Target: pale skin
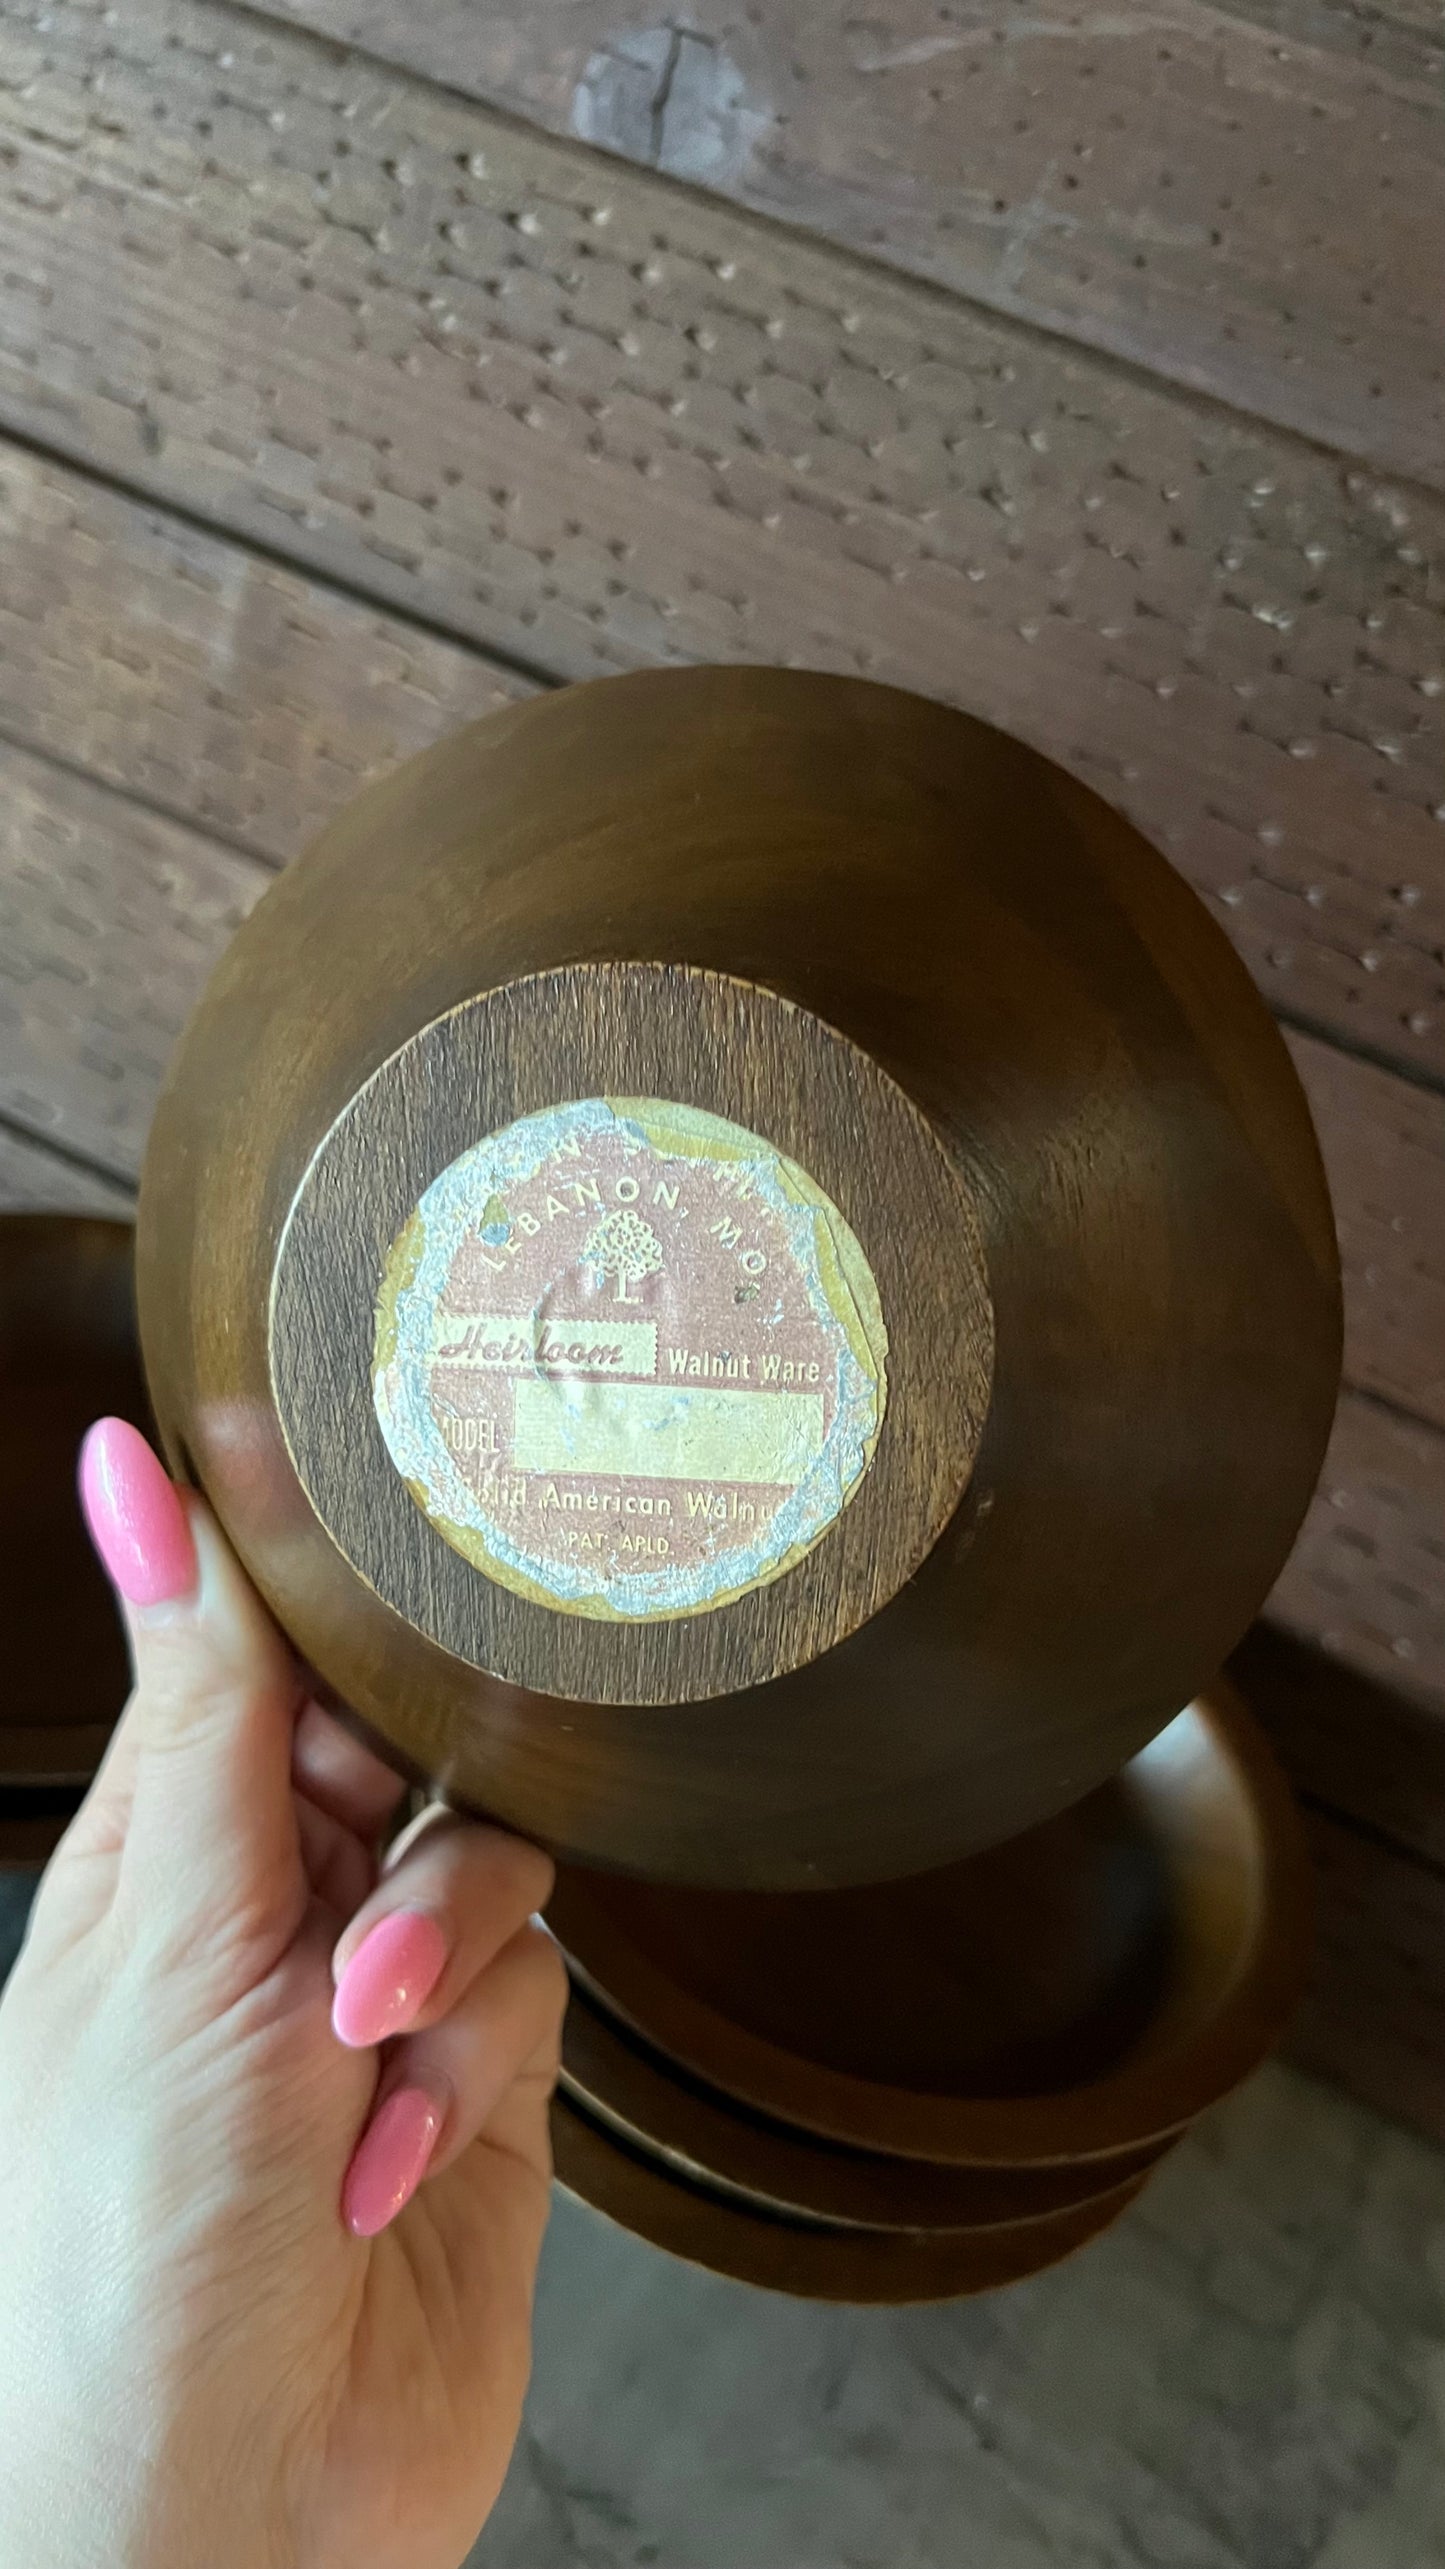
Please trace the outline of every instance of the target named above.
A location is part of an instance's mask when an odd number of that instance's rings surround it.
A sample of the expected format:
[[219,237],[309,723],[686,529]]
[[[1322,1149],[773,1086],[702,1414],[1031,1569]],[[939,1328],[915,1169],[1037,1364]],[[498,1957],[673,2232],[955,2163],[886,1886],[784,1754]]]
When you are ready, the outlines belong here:
[[[402,1796],[397,1777],[323,1712],[200,1502],[174,1499],[195,1563],[190,1593],[126,1607],[137,1682],[101,1773],[42,1881],[25,1945],[0,2007],[0,2559],[39,2569],[457,2569],[495,2499],[516,2437],[529,2360],[531,2299],[550,2179],[547,2118],[566,1990],[558,1953],[535,1917],[551,1887],[548,1860],[500,1831],[435,1816],[379,1867],[376,1850]],[[424,1999],[400,1992],[401,2035],[375,2046],[337,2038],[333,1994],[371,1929],[401,1910],[426,1919],[440,1974]],[[358,2172],[376,2105],[401,2091],[431,2101],[435,2146],[410,2199],[376,2236],[357,2236]]]

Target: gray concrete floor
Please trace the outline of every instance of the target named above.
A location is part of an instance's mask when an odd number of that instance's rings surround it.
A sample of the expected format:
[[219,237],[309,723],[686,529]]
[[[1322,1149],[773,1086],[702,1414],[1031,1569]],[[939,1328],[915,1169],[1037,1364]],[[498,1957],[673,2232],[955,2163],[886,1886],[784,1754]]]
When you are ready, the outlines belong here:
[[1445,2156],[1299,2075],[1273,2066],[1189,2138],[1116,2231],[1052,2274],[983,2300],[890,2313],[794,2303],[689,2270],[560,2198],[543,2258],[534,2376],[524,2434],[506,2490],[470,2564],[477,2569],[1101,2569],[1440,2569],[1445,2548]]

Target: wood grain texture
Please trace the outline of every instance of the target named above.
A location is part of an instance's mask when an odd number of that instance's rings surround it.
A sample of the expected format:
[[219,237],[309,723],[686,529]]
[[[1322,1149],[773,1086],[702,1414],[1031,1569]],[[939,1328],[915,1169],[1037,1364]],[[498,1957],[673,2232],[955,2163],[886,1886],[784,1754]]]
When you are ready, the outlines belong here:
[[[333,1019],[330,1072],[359,1091],[317,1148],[293,1203],[271,1283],[268,1369],[290,1456],[333,1545],[396,1613],[451,1653],[515,1685],[596,1705],[673,1705],[762,1685],[834,1648],[917,1574],[966,1491],[992,1390],[993,1324],[975,1208],[931,1125],[864,1050],[770,990],[712,973],[593,963],[516,980],[435,1020],[371,1076],[375,1017],[363,974],[348,1020]],[[886,1398],[874,1453],[845,1503],[835,1487],[827,1527],[783,1580],[759,1573],[707,1613],[557,1612],[556,1596],[464,1555],[461,1526],[444,1541],[385,1447],[376,1412],[377,1279],[433,1182],[486,1134],[570,1100],[651,1097],[697,1106],[778,1147],[854,1225],[880,1301],[879,1370],[886,1329]],[[516,822],[473,774],[482,827],[442,904],[414,839],[419,901],[445,944],[487,943],[480,912],[500,943],[517,893],[485,878],[488,843],[500,838],[516,867]],[[197,1382],[219,1359],[205,1344],[224,1307],[223,1335],[240,1336],[217,1278],[210,1307],[176,1315],[195,1340]],[[559,825],[552,890],[561,950],[581,947]],[[718,1162],[681,1207],[695,1231],[734,1201],[717,1191]],[[661,794],[628,812],[628,844],[669,835]],[[338,968],[350,922],[377,934],[358,856],[354,911],[332,917]],[[561,1239],[581,1248],[560,1150],[552,1156]],[[669,1342],[689,1325],[674,1310],[653,1332],[653,1369],[666,1390]],[[723,1326],[764,1350],[770,1339],[735,1308],[731,1261]],[[307,1114],[307,1094],[270,1088],[277,1130]],[[399,1640],[393,1691],[399,1699],[424,1691]],[[183,1262],[188,1248],[178,1217],[160,1215],[164,1251]],[[239,1052],[259,1084],[267,1065],[253,1025]],[[780,1498],[734,1487],[752,1523]],[[491,1310],[528,1308],[504,1271]],[[532,1512],[516,1533],[548,1551],[548,1526]],[[568,1310],[566,1257],[548,1296],[554,1315]],[[670,1487],[660,1461],[638,1467],[655,1495]],[[780,1228],[767,1229],[781,1319]],[[690,1255],[676,1223],[657,1262]],[[684,1468],[667,1498],[668,1515],[685,1516]],[[689,1751],[673,1745],[679,1798],[687,1791]],[[222,1224],[210,1236],[217,1271],[232,1249]],[[593,1475],[572,1476],[556,1463],[578,1507]],[[520,1478],[531,1509],[542,1486],[534,1463]],[[585,851],[589,872],[603,863],[599,828]],[[415,968],[384,938],[398,979]],[[616,1505],[626,1474],[602,1477]],[[189,1441],[204,1467],[204,1427]],[[683,1161],[651,1163],[678,1180]],[[775,1699],[782,1761],[787,1722]],[[637,1310],[660,1308],[640,1286]]]
[[1257,1624],[1230,1660],[1229,1670],[1285,1767],[1297,1792],[1313,1804],[1344,1814],[1402,1852],[1445,1868],[1445,1727],[1436,1704],[1406,1696],[1273,1622]]
[[134,1200],[127,1186],[61,1157],[26,1135],[0,1124],[0,1213],[27,1211],[127,1214]]
[[551,2114],[554,2168],[560,2186],[642,2238],[700,2266],[778,2292],[859,2305],[938,2301],[999,2288],[1051,2265],[1103,2231],[1133,2200],[1146,2180],[1136,2177],[1081,2210],[1042,2216],[1036,2221],[972,2231],[911,2234],[788,2222],[727,2197],[687,2185],[657,2162],[635,2154],[564,2095],[556,2095]]
[[750,2201],[754,2209],[880,2228],[983,2226],[1071,2207],[1155,2163],[1161,2145],[1119,2157],[1065,2167],[980,2171],[832,2149],[733,2107],[721,2094],[677,2075],[574,1982],[565,2021],[561,2091],[625,2143],[661,2157],[684,2180],[711,2182]]
[[1347,1323],[1346,1374],[1350,1382],[1445,1429],[1445,1101],[1364,1062],[1355,1061],[1311,1039],[1295,1036],[1290,1044],[1323,1141],[1344,1268]]
[[0,538],[6,569],[0,589],[0,735],[37,749],[269,861],[286,860],[367,781],[445,732],[532,691],[531,684],[483,657],[162,511],[125,498],[41,456],[0,443]]
[[1291,1049],[1322,1139],[1345,1278],[1345,1380],[1445,1429],[1445,1100],[1302,1035],[1292,1035]]
[[1442,649],[1431,567],[1444,550],[1445,507],[880,273],[688,199],[660,181],[529,135],[452,98],[217,7],[137,0],[120,31],[100,9],[62,0],[33,34],[15,13],[0,32],[6,154],[0,240],[11,283],[0,318],[0,419],[477,642],[564,677],[665,657],[782,660],[856,670],[954,699],[1033,740],[1125,806],[1221,912],[1273,1004],[1306,1023],[1445,1076],[1445,917],[1438,742]]
[[[280,882],[238,934],[172,1066],[148,1146],[138,1242],[141,1318],[156,1409],[173,1455],[188,1455],[250,1572],[311,1663],[396,1746],[453,1791],[577,1857],[677,1879],[772,1886],[883,1877],[1005,1837],[1103,1778],[1205,1682],[1258,1608],[1292,1540],[1322,1458],[1338,1373],[1337,1256],[1313,1135],[1285,1049],[1230,945],[1167,865],[1096,798],[1017,743],[916,696],[811,673],[725,669],[653,671],[532,701],[456,736],[361,798]],[[283,1224],[306,1230],[296,1192],[364,1078],[427,1027],[408,1188],[389,1159],[337,1192],[359,1212],[345,1308],[374,1293],[379,1243],[362,1256],[360,1224],[382,1218],[382,1251],[415,1205],[418,1160],[432,1176],[492,1121],[541,1106],[591,1020],[579,1005],[557,1010],[537,1093],[517,1094],[461,1042],[479,988],[505,989],[510,1010],[559,956],[606,968],[642,955],[663,969],[657,1005],[599,1023],[599,1039],[629,1047],[604,1086],[636,1094],[650,1059],[684,1099],[771,1133],[856,1220],[895,1318],[910,1289],[882,1269],[932,1217],[899,1143],[898,1241],[885,1245],[840,1136],[798,1045],[791,1080],[732,1025],[701,1078],[682,1041],[697,973],[772,992],[858,1046],[923,1109],[979,1220],[1000,1352],[980,1458],[963,1505],[909,1584],[826,1655],[757,1687],[743,1658],[729,1692],[725,1643],[685,1724],[636,1679],[583,1688],[561,1736],[554,1706],[514,1694],[500,1719],[492,1677],[564,1684],[487,1648],[441,1651],[368,1560],[325,1539],[295,1482],[295,1404],[278,1423]],[[370,1397],[354,1337],[339,1481],[366,1464],[358,1434]],[[331,1318],[319,1285],[286,1346],[310,1344]],[[602,1071],[576,1055],[560,1095],[597,1095]],[[840,1565],[866,1484],[834,1538]],[[518,1077],[539,1078],[518,1036]],[[957,1336],[974,1332],[959,1289]]]
[[[271,877],[261,863],[31,755],[0,746],[0,891],[7,933],[0,948],[0,1112],[126,1179],[137,1174],[162,1067],[234,928]],[[1445,1705],[1445,1640],[1429,1598],[1440,1591],[1439,1528],[1445,1512],[1445,1437],[1347,1396],[1336,1424],[1333,1467],[1278,1596],[1292,1630],[1332,1634],[1347,1660]],[[1413,1243],[1436,1238],[1445,1215],[1437,1162],[1427,1145],[1435,1104],[1401,1082],[1313,1046],[1295,1048],[1315,1095],[1336,1098],[1322,1126],[1347,1266],[1347,1367],[1351,1382],[1389,1376],[1396,1396],[1426,1402],[1438,1355],[1428,1294],[1413,1279]],[[1425,1145],[1409,1154],[1410,1187],[1383,1220],[1374,1208],[1376,1176],[1421,1118]],[[130,732],[140,758],[189,708],[186,684]],[[1373,1302],[1398,1294],[1403,1315],[1420,1293],[1421,1326],[1380,1335]],[[297,737],[298,797],[320,790]],[[264,670],[254,670],[239,698],[241,709],[264,692]],[[166,650],[150,665],[163,672],[188,665]],[[1350,1241],[1363,1237],[1376,1245],[1362,1267]],[[1382,1283],[1365,1279],[1396,1245]],[[279,761],[289,756],[289,735],[280,734]]]
[[[0,736],[49,752],[273,864],[285,860],[367,780],[471,717],[534,690],[468,648],[419,632],[385,610],[360,607],[336,591],[12,446],[0,446],[0,516],[8,573],[0,598]],[[1308,1036],[1289,1039],[1321,1134],[1339,1226],[1346,1281],[1347,1379],[1445,1426],[1445,1111],[1434,1096]],[[17,841],[4,879],[17,946],[44,983],[36,948],[45,884],[20,873]],[[56,969],[91,971],[90,939],[49,926]],[[91,895],[61,860],[59,835],[48,831],[51,878],[71,881],[66,915],[78,922]],[[133,824],[104,804],[85,805],[91,834],[119,829],[127,846]],[[43,798],[61,788],[31,767],[21,791]],[[164,944],[178,933],[160,904],[146,931]],[[7,1074],[14,1078],[24,1025],[11,1018]],[[189,862],[172,842],[169,866]]]
[[1291,1631],[1317,1638],[1323,1648],[1363,1674],[1415,1697],[1440,1700],[1445,1672],[1445,1439],[1438,1430],[1394,1413],[1365,1397],[1342,1400],[1321,1483],[1296,1548],[1271,1601],[1271,1615]]
[[843,2145],[956,2165],[1014,2169],[1110,2155],[1166,2138],[1233,2087],[1276,2043],[1302,1992],[1310,1947],[1310,1880],[1297,1811],[1258,1730],[1225,1679],[1219,1678],[1121,1775],[1059,1817],[963,1864],[859,1889],[822,1891],[807,1900],[689,1889],[560,1867],[547,1917],[583,1987],[670,2062],[756,2112]]
[[[368,779],[475,715],[534,690],[463,646],[418,632],[384,610],[361,607],[331,589],[12,446],[0,447],[0,510],[8,572],[0,602],[0,736],[47,751],[273,864],[286,859]],[[1346,1264],[1347,1379],[1445,1426],[1445,1120],[1436,1098],[1312,1038],[1290,1038],[1322,1137]],[[46,884],[20,871],[17,840],[5,878],[18,954],[30,953],[37,1006],[44,977],[36,949]],[[60,858],[60,835],[45,823],[49,878],[70,880],[65,915],[78,923],[92,895]],[[91,972],[91,942],[76,925],[74,946],[53,919],[49,947],[56,970]],[[105,805],[87,804],[77,854],[92,834],[119,829],[127,846],[134,824]],[[20,790],[27,799],[65,790],[33,767]],[[159,905],[145,932],[165,944],[179,932]],[[14,1078],[24,1025],[10,1020],[8,1074]],[[141,889],[133,860],[124,862],[134,896]],[[173,842],[168,867],[189,862]]]
[[[86,507],[71,522],[90,561],[78,598],[79,623],[56,605],[57,626],[68,635],[65,653],[52,659],[28,609],[38,594],[32,586],[7,636],[5,680],[16,667],[52,681],[47,713],[37,685],[16,720],[49,723],[45,743],[67,757],[83,739],[83,757],[118,783],[126,783],[129,763],[141,749],[155,765],[139,786],[184,814],[191,792],[215,792],[206,810],[215,831],[231,830],[269,855],[285,856],[328,807],[325,778],[329,752],[341,734],[336,791],[343,796],[363,770],[352,763],[359,747],[362,760],[373,718],[392,726],[396,751],[422,745],[430,735],[432,687],[445,709],[447,685],[460,686],[455,711],[442,710],[437,729],[472,711],[465,687],[488,681],[470,653],[339,595],[315,580],[247,555],[244,551],[89,486],[55,468],[21,457],[25,470],[85,494]],[[1269,13],[1286,37],[1348,52],[1366,45],[1398,74],[1403,59],[1395,48],[1433,25],[1433,9],[1398,7],[1366,13],[1320,5],[1304,12],[1291,0]],[[91,1179],[24,1141],[0,1141],[0,1188],[18,1164],[21,1200],[48,1202]],[[278,704],[275,735],[267,729],[268,690],[250,686],[245,647],[263,638],[273,660],[294,649],[297,688]],[[380,702],[364,676],[341,664],[338,694],[329,694],[333,651],[372,630],[387,679]],[[151,571],[143,578],[137,552],[113,549],[115,526],[129,518],[151,521],[159,540]],[[1388,690],[1401,669],[1375,668],[1373,681],[1386,687],[1373,704],[1383,736],[1404,690],[1430,678],[1429,665],[1417,658],[1393,698]],[[111,1027],[88,1068],[99,1083],[113,1080],[124,1029]],[[232,678],[231,647],[240,641],[238,692],[206,710],[199,698],[200,683]],[[53,583],[63,550],[58,519],[43,530],[48,550],[29,557]],[[70,1024],[73,1040],[88,1051],[84,993],[86,966],[74,991]],[[110,623],[102,634],[86,625],[88,598],[109,585]],[[58,978],[71,969],[65,939],[77,931],[74,920],[55,923]],[[1429,1942],[1439,1952],[1438,1920],[1426,1919],[1412,1971],[1427,1967]],[[197,625],[191,641],[186,634],[187,555],[203,569],[190,594]],[[1301,923],[1307,940],[1317,928],[1329,933],[1337,921],[1320,919],[1325,903],[1315,902]],[[1381,1731],[1375,1724],[1358,1764],[1378,1769]],[[1376,1207],[1368,1211],[1366,1232],[1377,1265],[1381,1246]],[[1388,881],[1377,877],[1381,916],[1397,922]],[[16,557],[13,545],[7,555],[7,590],[0,613],[12,608]],[[137,612],[125,631],[124,594],[132,579]],[[104,643],[119,632],[125,649],[112,661]],[[105,797],[84,808],[97,821],[107,813]],[[33,628],[23,652],[16,649],[20,622]],[[1420,889],[1403,868],[1396,891]],[[315,621],[291,625],[293,603]],[[1341,1065],[1338,1076],[1352,1082],[1360,1065]],[[1368,951],[1372,941],[1367,927],[1353,939]],[[124,446],[116,443],[117,468],[127,471]],[[317,800],[311,805],[302,798],[314,778]],[[1406,1167],[1422,1169],[1412,1143]],[[38,967],[43,987],[50,962],[42,955]],[[1345,946],[1349,947],[1351,911],[1346,901]],[[249,111],[257,121],[265,111],[254,98]],[[1379,627],[1363,647],[1377,652]],[[122,706],[115,691],[124,683],[130,692]],[[829,647],[837,647],[837,622],[829,630]],[[1371,1160],[1361,1152],[1358,1162],[1368,1176]],[[1418,1743],[1425,1749],[1434,1734],[1425,1729]],[[394,751],[385,749],[375,763],[385,764]],[[169,648],[173,620],[179,648]],[[1347,1260],[1351,1234],[1343,1224]],[[1369,1913],[1355,1931],[1364,1937]],[[146,95],[160,105],[152,82]],[[350,557],[339,567],[350,578]],[[1316,1012],[1296,1001],[1303,1016]],[[1377,1040],[1367,1023],[1364,1040]],[[13,719],[8,698],[3,720]]]
[[694,0],[683,15],[630,0],[412,0],[273,0],[273,13],[866,253],[1397,471],[1445,483],[1445,405],[1439,315],[1445,296],[1445,53],[1438,13],[1352,9],[1333,0],[1247,0],[1234,7],[1173,0],[1107,12],[1074,1],[1046,15],[1018,0],[896,0],[874,12],[841,12],[826,0]]
[[120,1180],[134,1176],[160,1078],[182,1025],[231,935],[271,876],[260,863],[28,753],[0,747],[0,874],[6,931],[0,945],[0,1111],[37,1138],[50,1137]]
[[1302,2067],[1329,2078],[1377,2108],[1445,2140],[1445,1874],[1407,1859],[1324,1813],[1307,1815],[1307,1833],[1319,1885],[1319,1941],[1312,1988],[1288,2043],[1289,2055]]

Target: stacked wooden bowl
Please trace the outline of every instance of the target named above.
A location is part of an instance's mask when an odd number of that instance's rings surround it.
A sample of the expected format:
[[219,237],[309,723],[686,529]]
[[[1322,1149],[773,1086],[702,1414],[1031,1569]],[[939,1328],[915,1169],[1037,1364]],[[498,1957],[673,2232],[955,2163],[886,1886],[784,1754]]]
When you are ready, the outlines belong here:
[[793,671],[645,672],[506,710],[372,787],[272,888],[237,935],[174,1059],[147,1153],[136,1252],[147,1387],[171,1467],[199,1485],[306,1664],[417,1785],[532,1835],[560,1861],[553,1921],[576,1984],[555,2133],[563,2181],[644,2235],[727,2272],[810,2294],[895,2300],[978,2289],[1039,2268],[1106,2225],[1195,2116],[1269,2048],[1297,1986],[1308,1902],[1288,1796],[1219,1670],[1282,1568],[1322,1463],[1339,1371],[1339,1268],[1319,1154],[1292,1063],[1247,974],[1203,906],[1117,814],[1019,742],[896,691]]
[[642,2235],[725,2273],[822,2298],[898,2301],[974,2292],[1038,2271],[1097,2234],[1124,2208],[1197,2115],[1226,2092],[1272,2047],[1296,1999],[1308,1946],[1309,1880],[1291,1797],[1236,1691],[1220,1679],[1105,1786],[1061,1816],[984,1855],[895,1884],[805,1895],[686,1891],[564,1866],[550,1915],[574,1976],[554,2139],[562,2180]]
[[0,1512],[0,1626],[6,1634],[7,1682],[0,1717],[0,1864],[39,1865],[51,1852],[95,1769],[128,1687],[125,1646],[110,1593],[81,1525],[75,1486],[78,1443],[92,1419],[109,1412],[150,1424],[136,1337],[132,1275],[132,1227],[128,1222],[55,1214],[0,1215]]

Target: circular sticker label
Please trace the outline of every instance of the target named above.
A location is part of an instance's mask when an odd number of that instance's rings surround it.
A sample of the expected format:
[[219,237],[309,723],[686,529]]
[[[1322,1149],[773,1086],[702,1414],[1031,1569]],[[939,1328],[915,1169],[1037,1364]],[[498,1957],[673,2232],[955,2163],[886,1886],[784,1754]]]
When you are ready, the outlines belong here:
[[424,1514],[452,1546],[504,1587],[563,1612],[650,1621],[710,1610],[781,1575],[817,1543],[847,1504],[871,1462],[884,1413],[886,1333],[873,1274],[852,1229],[806,1172],[756,1135],[710,1114],[663,1100],[592,1098],[526,1116],[470,1148],[432,1182],[387,1256],[377,1304],[373,1402],[389,1455]]

